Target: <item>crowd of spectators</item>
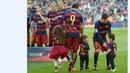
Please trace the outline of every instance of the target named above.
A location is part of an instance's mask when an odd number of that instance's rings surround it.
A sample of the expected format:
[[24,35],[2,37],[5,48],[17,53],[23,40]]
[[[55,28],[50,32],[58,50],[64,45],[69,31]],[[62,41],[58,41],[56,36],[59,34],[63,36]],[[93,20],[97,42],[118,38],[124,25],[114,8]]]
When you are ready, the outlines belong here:
[[[70,8],[72,4],[77,3],[79,3],[80,7],[80,11],[83,15],[85,20],[86,20],[85,24],[93,24],[98,20],[100,19],[102,14],[105,13],[109,14],[110,18],[111,16],[112,22],[122,22],[120,23],[124,25],[122,26],[127,26],[128,16],[128,4],[127,0],[62,0],[66,5],[67,3],[67,7],[68,9]],[[48,8],[51,2],[55,1],[56,3],[60,0],[30,0],[32,1],[30,5],[33,9],[34,8],[40,7],[46,12],[50,9]]]

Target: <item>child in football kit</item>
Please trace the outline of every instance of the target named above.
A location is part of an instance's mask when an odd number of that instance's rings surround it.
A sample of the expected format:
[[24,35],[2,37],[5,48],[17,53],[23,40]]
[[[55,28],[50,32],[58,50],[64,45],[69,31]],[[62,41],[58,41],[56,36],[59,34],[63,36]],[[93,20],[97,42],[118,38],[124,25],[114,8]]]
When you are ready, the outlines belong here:
[[113,34],[109,34],[108,37],[108,49],[106,53],[105,51],[107,62],[107,71],[109,68],[110,71],[115,72],[116,68],[114,61],[114,60],[116,56],[117,46],[115,42],[114,43],[115,37],[115,35]]
[[54,46],[53,46],[49,56],[50,59],[54,59],[54,63],[55,67],[54,71],[57,72],[58,72],[58,66],[61,70],[62,68],[62,59],[67,56],[68,52],[67,48],[66,48],[63,46],[65,42],[65,33],[61,26],[55,26],[53,32],[55,33],[53,35],[55,36],[53,37],[55,42],[54,41]]
[[80,37],[80,50],[79,54],[80,58],[80,71],[83,71],[84,67],[85,64],[85,69],[88,70],[89,69],[88,65],[89,61],[89,52],[90,48],[88,42],[87,44],[88,40],[88,36],[84,34]]

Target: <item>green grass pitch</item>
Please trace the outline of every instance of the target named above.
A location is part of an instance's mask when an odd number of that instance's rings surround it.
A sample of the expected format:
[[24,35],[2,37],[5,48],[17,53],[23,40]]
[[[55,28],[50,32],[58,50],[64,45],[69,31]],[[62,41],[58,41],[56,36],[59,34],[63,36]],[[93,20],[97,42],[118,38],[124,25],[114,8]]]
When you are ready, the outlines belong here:
[[[127,60],[128,54],[127,56],[128,50],[128,42],[127,44],[128,40],[127,42],[128,38],[128,33],[127,28],[112,28],[112,34],[113,32],[116,36],[116,40],[115,40],[117,44],[118,48],[117,55],[115,59],[115,63],[117,70],[117,71],[113,73],[125,73],[129,72],[127,71],[128,69],[126,68],[128,68],[127,64],[128,64]],[[75,68],[78,70],[74,71],[68,72],[68,62],[64,62],[63,65],[63,70],[62,70],[57,73],[111,73],[111,72],[106,70],[106,59],[105,55],[101,55],[99,56],[98,65],[98,71],[94,71],[93,68],[93,55],[94,51],[93,44],[92,40],[93,28],[84,28],[84,34],[88,34],[89,38],[90,51],[89,56],[89,69],[90,67],[89,71],[84,70],[84,71],[81,72],[80,70],[79,61],[79,56],[77,59],[77,63],[76,61]],[[54,70],[54,66],[53,62],[28,62],[27,67],[28,68],[27,72],[30,73],[55,73]]]

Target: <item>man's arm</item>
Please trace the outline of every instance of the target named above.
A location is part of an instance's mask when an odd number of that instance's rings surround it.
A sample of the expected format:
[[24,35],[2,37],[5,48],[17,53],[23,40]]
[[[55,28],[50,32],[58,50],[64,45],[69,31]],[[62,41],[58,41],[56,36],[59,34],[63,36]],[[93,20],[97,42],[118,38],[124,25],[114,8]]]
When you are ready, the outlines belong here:
[[40,12],[38,13],[41,18],[44,22],[47,22],[47,19],[42,16]]
[[83,34],[83,22],[84,20],[82,15],[81,14],[81,18],[80,27],[80,33]]
[[111,22],[108,22],[109,26],[108,30],[108,34],[111,34]]
[[83,26],[81,22],[80,25],[80,33],[83,34]]
[[106,54],[110,53],[111,49],[109,47],[106,53]]
[[108,45],[108,49],[106,53],[106,54],[110,53],[110,52],[112,49],[113,45],[111,44]]

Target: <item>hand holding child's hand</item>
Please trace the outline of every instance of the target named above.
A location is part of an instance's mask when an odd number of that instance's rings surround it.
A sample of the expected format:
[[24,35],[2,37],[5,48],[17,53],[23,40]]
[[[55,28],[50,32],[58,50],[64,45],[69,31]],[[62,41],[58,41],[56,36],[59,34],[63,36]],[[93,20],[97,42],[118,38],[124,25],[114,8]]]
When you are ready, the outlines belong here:
[[106,49],[107,45],[106,42],[105,44],[104,42],[103,45]]

